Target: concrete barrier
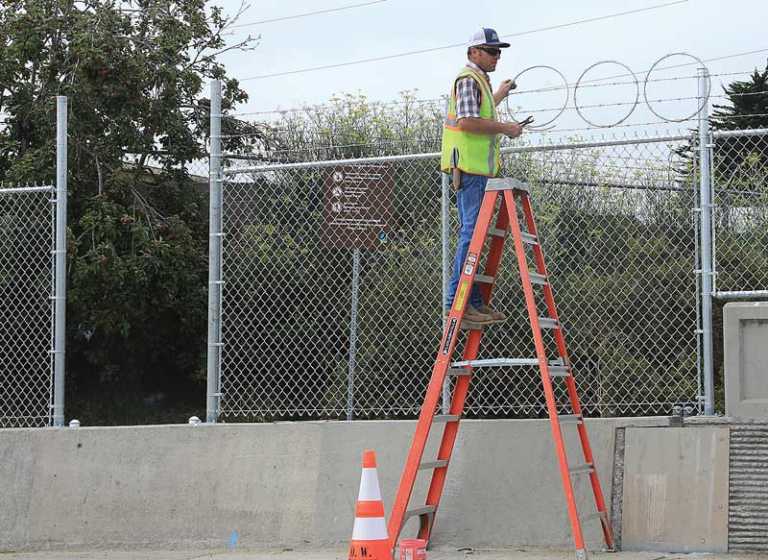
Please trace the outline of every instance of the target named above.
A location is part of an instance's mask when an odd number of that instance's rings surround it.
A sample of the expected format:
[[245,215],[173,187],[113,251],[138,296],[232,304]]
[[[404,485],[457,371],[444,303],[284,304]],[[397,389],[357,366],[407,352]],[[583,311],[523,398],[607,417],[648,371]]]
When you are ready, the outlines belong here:
[[[243,546],[278,545],[326,546],[346,542],[350,537],[360,475],[361,450],[376,449],[384,503],[389,512],[415,424],[411,421],[359,421],[256,424],[0,430],[0,551],[49,548],[106,547],[224,547],[235,529]],[[570,546],[571,538],[548,420],[464,420],[460,431],[434,533],[435,545],[500,547],[525,545]],[[611,496],[615,434],[618,427],[668,424],[667,418],[644,419],[597,419],[586,421],[607,500]],[[598,521],[584,528],[587,540],[593,547],[602,543]],[[592,504],[586,477],[580,477],[576,490],[582,504]],[[575,430],[571,428],[570,449],[577,450]],[[436,442],[432,442],[425,455],[434,457]],[[415,534],[415,518],[404,532]],[[425,489],[419,486],[414,495],[422,497]]]
[[728,548],[729,496],[729,425],[701,425],[684,428],[630,428],[626,429],[623,487],[622,542],[624,549],[687,552],[726,552]]

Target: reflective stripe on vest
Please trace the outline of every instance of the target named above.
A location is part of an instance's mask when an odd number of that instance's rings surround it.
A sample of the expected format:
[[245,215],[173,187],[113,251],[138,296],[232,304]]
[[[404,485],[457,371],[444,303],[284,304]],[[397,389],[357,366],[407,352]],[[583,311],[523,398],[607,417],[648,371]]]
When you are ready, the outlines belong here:
[[494,176],[498,175],[500,154],[498,138],[496,134],[478,134],[462,131],[458,126],[458,120],[456,116],[456,84],[460,79],[468,77],[475,80],[481,92],[480,118],[496,121],[496,109],[490,85],[482,74],[470,67],[465,67],[454,80],[446,118],[444,124],[441,161],[441,169],[446,172],[456,167],[465,172],[471,174]]

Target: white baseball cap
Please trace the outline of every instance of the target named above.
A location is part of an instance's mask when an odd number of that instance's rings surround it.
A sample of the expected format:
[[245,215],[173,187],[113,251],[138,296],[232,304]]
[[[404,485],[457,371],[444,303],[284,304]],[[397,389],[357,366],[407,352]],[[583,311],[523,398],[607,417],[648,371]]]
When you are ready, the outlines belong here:
[[497,33],[494,29],[488,28],[482,28],[473,33],[468,42],[467,47],[486,46],[500,48],[505,48],[510,47],[510,44],[505,42],[501,42]]

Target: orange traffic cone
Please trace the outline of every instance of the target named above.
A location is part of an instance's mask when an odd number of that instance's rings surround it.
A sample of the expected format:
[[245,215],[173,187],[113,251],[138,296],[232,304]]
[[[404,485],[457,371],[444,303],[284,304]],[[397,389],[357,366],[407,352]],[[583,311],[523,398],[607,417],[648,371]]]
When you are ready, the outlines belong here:
[[349,560],[392,560],[392,551],[389,545],[389,541],[385,519],[384,507],[380,491],[376,466],[375,452],[367,449],[363,454],[363,466],[349,555]]

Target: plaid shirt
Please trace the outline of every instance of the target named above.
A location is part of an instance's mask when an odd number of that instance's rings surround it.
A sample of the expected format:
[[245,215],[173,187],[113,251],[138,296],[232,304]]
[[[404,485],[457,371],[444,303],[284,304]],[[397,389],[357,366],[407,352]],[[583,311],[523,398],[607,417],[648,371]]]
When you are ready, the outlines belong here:
[[[466,77],[456,81],[456,119],[471,117],[480,118],[481,90],[477,83],[473,78]],[[474,63],[468,61],[467,66],[479,72],[487,81],[490,88],[490,80],[487,73]]]

